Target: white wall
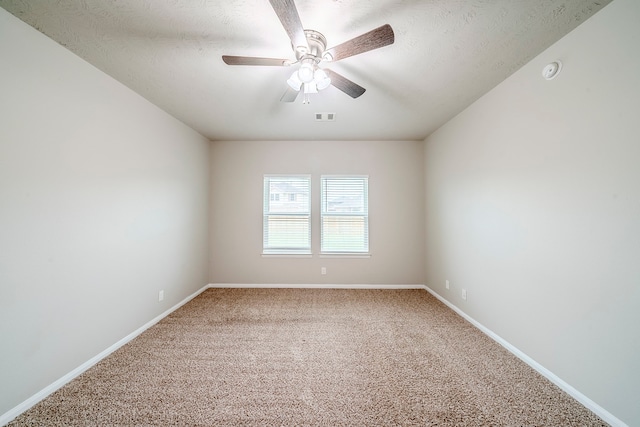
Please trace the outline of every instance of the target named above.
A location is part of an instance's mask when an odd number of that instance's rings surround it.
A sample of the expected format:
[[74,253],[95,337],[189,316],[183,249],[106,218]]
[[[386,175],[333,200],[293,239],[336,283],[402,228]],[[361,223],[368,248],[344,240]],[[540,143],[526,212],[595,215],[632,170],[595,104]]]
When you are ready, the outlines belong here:
[[[388,141],[265,141],[245,142],[212,142],[211,233],[211,278],[214,283],[275,284],[423,284],[424,268],[423,234],[424,226],[422,142]],[[371,257],[366,259],[319,257],[320,196],[319,183],[321,174],[356,174],[369,175],[370,249]],[[262,210],[263,174],[312,174],[312,248],[314,255],[310,258],[262,258]],[[327,274],[323,276],[320,272],[323,266],[327,268]]]
[[[430,136],[425,143],[426,219],[426,282],[432,289],[521,350],[609,412],[630,425],[640,425],[640,225],[640,24],[640,1],[616,0]],[[559,58],[565,63],[562,73],[550,82],[540,77],[543,66]],[[461,300],[461,288],[468,290],[468,301]],[[444,289],[446,279],[451,280],[451,290]]]
[[[16,18],[0,8],[0,212],[0,414],[5,413],[208,283],[208,227],[209,141]],[[158,290],[165,290],[165,301],[158,303]]]

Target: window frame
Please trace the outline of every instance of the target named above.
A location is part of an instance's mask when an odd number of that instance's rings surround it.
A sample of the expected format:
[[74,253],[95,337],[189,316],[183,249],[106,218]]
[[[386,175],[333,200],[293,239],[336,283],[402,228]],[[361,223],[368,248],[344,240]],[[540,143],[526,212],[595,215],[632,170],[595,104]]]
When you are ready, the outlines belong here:
[[[263,177],[263,233],[262,256],[311,256],[312,252],[311,240],[312,230],[312,215],[311,208],[312,180],[310,174],[265,174]],[[269,217],[293,217],[306,218],[306,227],[308,232],[306,238],[306,246],[302,247],[290,246],[285,245],[281,246],[268,245],[269,241]],[[278,193],[271,193],[271,181],[278,181],[297,180],[306,181],[307,201],[306,212],[273,212],[271,209],[271,202],[278,202],[285,203],[290,200],[290,197],[280,197]]]
[[[320,175],[320,255],[324,257],[370,257],[369,220],[369,191],[368,187],[369,175]],[[363,240],[363,246],[361,250],[335,247],[325,247],[327,236],[325,232],[325,218],[334,217],[350,217],[362,217],[364,229],[363,236],[359,237]],[[327,209],[327,186],[326,184],[327,180],[360,180],[363,182],[362,187],[362,212],[332,212]]]

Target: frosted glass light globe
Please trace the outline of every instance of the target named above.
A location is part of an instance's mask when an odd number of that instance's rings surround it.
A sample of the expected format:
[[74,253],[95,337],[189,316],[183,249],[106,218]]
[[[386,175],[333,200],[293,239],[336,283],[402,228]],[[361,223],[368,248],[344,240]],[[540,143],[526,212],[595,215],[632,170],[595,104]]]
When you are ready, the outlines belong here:
[[308,63],[303,63],[298,71],[298,76],[300,80],[304,83],[309,83],[313,81],[314,75],[314,70],[312,65]]

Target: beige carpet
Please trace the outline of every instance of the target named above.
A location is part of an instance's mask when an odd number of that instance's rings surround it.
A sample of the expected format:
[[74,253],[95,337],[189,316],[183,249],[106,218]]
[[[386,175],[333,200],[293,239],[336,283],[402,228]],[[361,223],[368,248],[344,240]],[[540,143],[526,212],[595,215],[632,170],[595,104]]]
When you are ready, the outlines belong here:
[[604,426],[604,422],[423,290],[241,289],[209,289],[18,418],[9,425],[48,426],[181,425],[188,426],[261,425],[312,426]]

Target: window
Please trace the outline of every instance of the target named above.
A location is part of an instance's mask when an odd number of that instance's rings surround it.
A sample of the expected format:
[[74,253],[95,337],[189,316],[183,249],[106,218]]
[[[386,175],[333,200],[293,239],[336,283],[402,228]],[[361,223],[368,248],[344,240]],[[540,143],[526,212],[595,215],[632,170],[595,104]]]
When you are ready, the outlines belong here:
[[368,176],[321,176],[321,253],[354,254],[369,253],[368,224]]
[[264,177],[263,220],[263,254],[309,254],[311,250],[310,199],[310,176],[306,175],[296,176],[272,176],[268,175]]

